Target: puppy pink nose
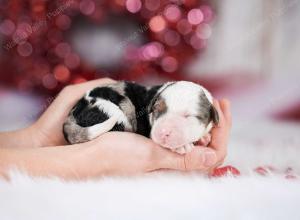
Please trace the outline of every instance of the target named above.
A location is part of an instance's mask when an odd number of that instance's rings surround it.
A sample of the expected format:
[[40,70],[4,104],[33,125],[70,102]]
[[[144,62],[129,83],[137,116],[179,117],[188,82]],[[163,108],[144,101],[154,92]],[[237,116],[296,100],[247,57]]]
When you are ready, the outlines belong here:
[[165,141],[171,134],[171,130],[169,129],[163,128],[159,133],[160,138]]

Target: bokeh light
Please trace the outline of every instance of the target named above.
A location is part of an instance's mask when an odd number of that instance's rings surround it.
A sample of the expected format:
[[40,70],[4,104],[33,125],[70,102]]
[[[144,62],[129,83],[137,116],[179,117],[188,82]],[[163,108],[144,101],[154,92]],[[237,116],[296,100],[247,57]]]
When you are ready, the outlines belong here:
[[187,15],[189,23],[193,24],[191,25],[196,25],[201,23],[202,22],[204,18],[203,14],[200,9],[193,9],[188,12],[188,17]]
[[192,27],[190,23],[189,23],[187,19],[181,19],[177,24],[177,29],[181,34],[185,35],[191,32],[192,31]]
[[27,39],[28,35],[24,30],[18,29],[17,29],[13,35],[12,38],[14,42],[18,44],[25,41]]
[[58,44],[57,45],[55,48],[55,53],[61,58],[63,58],[68,55],[71,51],[70,45],[67,43],[63,42]]
[[58,84],[56,79],[54,78],[53,74],[49,74],[51,73],[47,74],[43,77],[42,82],[44,87],[51,90],[52,89],[56,88],[57,84]]
[[145,0],[145,5],[146,9],[150,11],[154,11],[158,9],[160,6],[160,0]]
[[204,16],[204,17],[203,21],[207,23],[211,22],[213,20],[214,14],[210,6],[206,5],[201,6],[199,7]]
[[58,80],[56,81],[64,82],[68,81],[70,77],[70,72],[68,68],[63,65],[59,65],[55,67],[53,73],[54,73],[54,77]]
[[80,63],[80,59],[78,55],[74,53],[69,53],[71,54],[66,55],[65,60],[64,58],[65,65],[71,69],[74,69],[78,67]]
[[83,83],[87,81],[85,78],[78,76],[74,78],[72,82],[72,83],[76,84]]
[[190,39],[190,44],[193,48],[198,50],[201,49],[205,48],[206,46],[206,41],[201,39],[195,34],[196,35],[193,35]]
[[58,27],[62,30],[66,30],[70,28],[71,23],[71,19],[67,16],[65,15],[61,15],[56,18],[56,23],[57,27]]
[[17,50],[20,56],[25,57],[27,57],[31,55],[33,51],[32,45],[28,42],[22,42],[24,43],[20,43],[17,48]]
[[164,11],[164,16],[165,16],[167,20],[174,22],[180,19],[181,16],[181,12],[178,6],[173,4],[168,6],[167,6],[165,10]]
[[180,40],[180,36],[177,32],[172,30],[169,30],[165,32],[164,35],[164,40],[167,45],[171,46],[175,46],[179,44]]
[[5,19],[0,25],[0,32],[5,35],[10,35],[14,32],[15,28],[15,24],[10,20],[9,19]]
[[212,33],[212,31],[210,25],[209,25],[205,23],[201,24],[199,24],[196,30],[196,35],[201,39],[209,39]]
[[128,11],[132,13],[136,13],[141,9],[142,5],[141,1],[139,0],[127,0],[126,3],[126,7]]
[[32,33],[32,29],[31,25],[26,22],[22,22],[17,25],[17,30],[23,31],[24,32],[28,35],[30,35]]
[[159,32],[163,31],[166,27],[166,23],[163,17],[159,15],[157,16],[156,16],[152,18],[151,19],[149,23],[150,29],[154,32]]
[[161,66],[164,71],[169,72],[173,72],[177,70],[178,66],[178,61],[173,57],[169,56],[164,58],[163,58],[161,62]]
[[90,15],[94,13],[95,9],[95,2],[91,0],[82,0],[80,3],[79,7],[81,12],[86,15]]
[[153,42],[146,45],[142,48],[142,59],[147,60],[155,59],[159,57],[164,53],[164,49],[161,43],[155,42]]

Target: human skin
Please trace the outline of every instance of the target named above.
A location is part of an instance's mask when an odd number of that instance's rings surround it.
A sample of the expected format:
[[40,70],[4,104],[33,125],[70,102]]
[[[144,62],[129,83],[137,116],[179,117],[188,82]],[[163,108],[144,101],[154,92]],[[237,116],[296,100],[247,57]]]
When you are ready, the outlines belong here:
[[28,127],[17,131],[0,133],[0,175],[7,176],[8,170],[14,168],[21,170],[33,176],[55,176],[67,179],[82,179],[99,177],[105,175],[134,175],[162,169],[168,169],[185,171],[196,170],[206,173],[222,163],[226,155],[231,123],[230,103],[226,100],[214,101],[214,105],[219,113],[220,119],[219,124],[212,129],[211,133],[212,137],[208,147],[198,146],[190,153],[183,155],[176,154],[155,144],[151,139],[133,133],[121,132],[109,132],[91,141],[85,143],[73,145],[68,145],[63,137],[62,126],[70,110],[86,91],[100,85],[115,82],[106,78],[75,85],[68,86],[63,89],[39,119],[32,125]]

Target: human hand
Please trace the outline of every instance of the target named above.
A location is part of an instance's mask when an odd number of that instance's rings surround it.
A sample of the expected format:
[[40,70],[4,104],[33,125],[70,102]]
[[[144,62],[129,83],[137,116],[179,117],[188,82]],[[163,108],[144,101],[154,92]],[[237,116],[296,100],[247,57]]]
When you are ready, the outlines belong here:
[[64,138],[62,129],[64,121],[72,108],[81,97],[89,90],[97,86],[112,83],[116,81],[107,78],[103,78],[101,79],[95,80],[79,84],[66,86],[58,95],[48,108],[37,121],[31,126],[28,129],[34,138],[34,146],[38,147],[45,146],[56,146],[63,145],[67,144]]
[[[108,132],[93,140],[82,144],[56,147],[30,148],[20,150],[12,148],[0,148],[0,160],[3,166],[0,165],[0,174],[5,172],[11,166],[23,169],[31,175],[46,176],[57,176],[68,179],[80,179],[90,177],[96,177],[104,175],[123,175],[144,173],[162,169],[169,169],[186,171],[195,170],[206,172],[221,164],[226,155],[229,133],[231,125],[231,121],[229,105],[229,101],[223,100],[219,102],[215,101],[214,105],[219,113],[220,119],[219,125],[212,130],[212,139],[208,147],[199,146],[194,148],[192,152],[182,155],[170,151],[155,144],[152,140],[133,133],[121,132]],[[60,132],[55,130],[55,123],[51,131],[58,133]]]
[[169,169],[185,171],[197,170],[204,172],[210,171],[217,166],[222,164],[227,152],[227,147],[231,125],[230,102],[226,100],[216,101],[213,103],[219,113],[220,121],[218,125],[211,130],[211,141],[207,147],[201,146],[195,147],[192,152],[182,155],[175,153],[156,144],[152,140],[133,133],[121,132],[108,132],[93,140],[79,145],[82,150],[77,152],[82,155],[74,158],[82,158],[76,162],[80,166],[84,174],[88,176],[97,176],[103,174],[135,174],[149,172],[162,169]]

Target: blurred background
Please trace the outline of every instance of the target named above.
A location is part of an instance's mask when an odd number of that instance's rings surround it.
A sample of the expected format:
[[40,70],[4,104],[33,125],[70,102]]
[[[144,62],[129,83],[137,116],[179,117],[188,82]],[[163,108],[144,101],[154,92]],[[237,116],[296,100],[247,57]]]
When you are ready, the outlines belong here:
[[234,145],[246,140],[253,145],[294,145],[299,147],[300,93],[300,25],[300,0],[255,0],[249,1],[227,0],[220,1],[174,0],[59,0],[0,0],[0,130],[11,130],[26,126],[34,121],[51,103],[57,93],[66,85],[103,77],[132,80],[149,85],[172,80],[189,80],[205,85],[217,98],[226,97],[231,100],[234,123],[232,138]]

